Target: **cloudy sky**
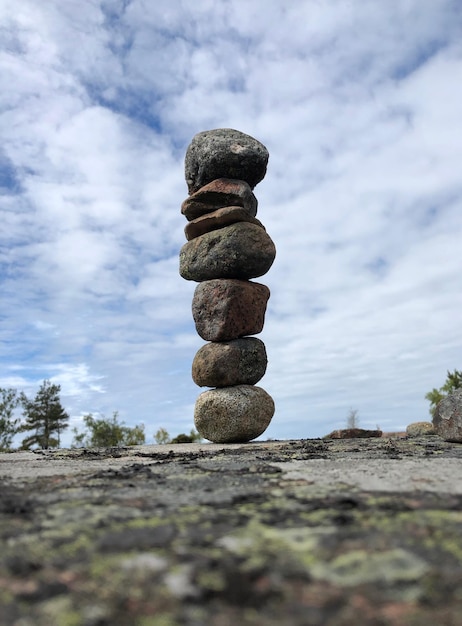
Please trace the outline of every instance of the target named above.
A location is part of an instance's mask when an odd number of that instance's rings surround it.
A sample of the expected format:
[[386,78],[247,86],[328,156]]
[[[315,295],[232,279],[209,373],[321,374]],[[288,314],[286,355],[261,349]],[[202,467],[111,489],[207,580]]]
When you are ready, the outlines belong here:
[[62,385],[61,399],[75,427],[85,413],[112,415],[115,410],[128,425],[145,424],[148,443],[161,425],[173,435],[192,429],[194,402],[201,390],[192,382],[190,370],[195,353],[204,342],[196,334],[190,310],[195,284],[179,278],[178,253],[185,241],[180,204],[187,197],[183,156],[194,134],[204,130],[228,126],[252,135],[266,145],[270,153],[267,177],[254,189],[259,201],[258,216],[277,246],[277,258],[270,272],[259,280],[272,289],[262,338],[270,358],[267,373],[260,384],[274,397],[277,412],[263,438],[315,438],[344,425],[350,408],[359,410],[360,426],[393,430],[429,417],[425,393],[444,382],[447,369],[462,368],[462,175],[462,4],[457,0],[123,0],[0,0],[1,107],[0,182],[2,222],[0,233],[0,385],[35,394],[44,378]]

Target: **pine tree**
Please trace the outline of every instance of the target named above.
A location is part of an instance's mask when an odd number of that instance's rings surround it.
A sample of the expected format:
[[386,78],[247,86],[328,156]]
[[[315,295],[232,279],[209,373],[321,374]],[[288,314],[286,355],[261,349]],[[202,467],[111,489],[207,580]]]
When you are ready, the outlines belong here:
[[43,449],[51,447],[59,447],[61,432],[68,427],[69,417],[62,406],[59,397],[60,385],[52,384],[49,380],[45,380],[42,384],[34,399],[30,401],[23,393],[21,396],[21,402],[23,406],[24,416],[26,420],[23,426],[21,427],[21,431],[30,431],[34,429],[35,433],[24,439],[21,446],[25,449],[30,449],[32,446],[36,445]]
[[19,418],[15,418],[13,414],[20,401],[17,390],[13,388],[0,388],[0,451],[5,451],[10,449],[13,438],[20,428],[19,426],[20,422]]

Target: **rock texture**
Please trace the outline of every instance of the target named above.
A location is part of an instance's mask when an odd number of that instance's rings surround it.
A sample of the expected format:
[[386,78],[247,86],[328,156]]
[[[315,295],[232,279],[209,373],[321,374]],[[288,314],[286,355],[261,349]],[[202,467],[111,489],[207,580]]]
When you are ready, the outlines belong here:
[[186,238],[189,241],[208,232],[239,222],[247,222],[256,225],[265,230],[263,224],[257,219],[249,214],[243,207],[237,206],[228,206],[211,212],[193,220],[186,225],[184,230]]
[[192,377],[197,386],[222,387],[245,384],[254,385],[264,376],[267,365],[267,356],[264,343],[256,337],[246,337],[239,339],[222,342],[212,342],[205,345],[197,352],[192,365]]
[[236,442],[247,441],[261,435],[270,422],[274,412],[274,402],[264,390],[254,386],[266,372],[267,358],[264,343],[248,335],[258,334],[263,328],[269,292],[266,286],[249,280],[265,274],[271,267],[276,255],[275,245],[261,222],[255,218],[258,203],[252,189],[265,175],[268,158],[267,149],[254,138],[232,129],[218,129],[196,134],[187,150],[185,161],[185,176],[190,196],[182,203],[181,212],[189,222],[185,228],[186,243],[180,251],[179,273],[183,278],[199,282],[193,297],[192,312],[198,334],[209,343],[198,351],[193,362],[192,378],[200,386],[216,387],[198,398],[195,411],[196,426],[201,436],[215,442]]
[[214,389],[204,392],[197,398],[194,415],[195,427],[205,438],[218,443],[244,442],[256,438],[266,430],[273,416],[275,408],[271,396],[262,388],[251,385],[239,385]]
[[217,209],[229,206],[238,206],[244,209],[249,216],[256,217],[258,202],[249,185],[245,181],[220,178],[211,182],[200,189],[188,198],[182,204],[181,211],[188,220],[194,219]]
[[427,435],[431,435],[436,434],[432,423],[430,422],[422,421],[420,422],[416,422],[409,424],[406,428],[406,435],[409,437],[418,437]]
[[226,341],[260,333],[263,328],[267,303],[270,293],[268,287],[258,283],[247,281],[214,279],[200,283],[194,293],[192,305],[192,312],[197,332],[205,341]]
[[187,280],[192,280],[198,282],[218,278],[250,279],[264,275],[270,268],[275,258],[276,252],[274,243],[264,229],[254,224],[239,222],[202,235],[185,244],[180,251],[180,275]]
[[213,180],[221,178],[229,178],[246,181],[252,189],[265,177],[269,155],[265,146],[252,137],[234,129],[216,129],[198,133],[193,139],[187,150],[185,158],[185,175],[189,193],[193,193]]
[[462,446],[429,436],[410,439],[299,440],[254,442],[240,445],[194,444],[25,452],[0,455],[0,536],[0,623],[5,626],[231,626],[457,626],[462,614]]
[[440,401],[435,410],[433,420],[433,424],[436,432],[447,441],[452,442],[462,442],[462,389],[456,389]]

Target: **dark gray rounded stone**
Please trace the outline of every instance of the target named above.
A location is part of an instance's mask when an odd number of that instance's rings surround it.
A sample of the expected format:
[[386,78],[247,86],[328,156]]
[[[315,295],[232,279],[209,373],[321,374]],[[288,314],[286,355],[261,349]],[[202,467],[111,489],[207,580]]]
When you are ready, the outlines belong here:
[[184,279],[199,282],[218,278],[245,279],[256,278],[267,273],[274,261],[276,253],[275,245],[265,230],[257,225],[246,222],[239,222],[204,234],[186,243],[180,250],[180,263],[179,272]]
[[189,194],[194,193],[203,186],[218,178],[227,178],[245,180],[252,189],[265,177],[269,155],[268,151],[264,145],[249,135],[233,129],[224,128],[200,132],[195,136],[186,151],[185,162],[185,176]]
[[250,385],[238,385],[236,386],[213,389],[204,392],[197,398],[195,407],[194,418],[196,429],[205,439],[217,443],[234,443],[250,441],[261,435],[266,429],[270,423],[275,411],[274,401],[268,393],[262,388]]
[[200,348],[195,357],[192,366],[192,377],[197,386],[218,387],[224,387],[243,384],[254,385],[265,375],[267,364],[267,356],[264,343],[259,338],[247,337],[225,342],[215,342],[209,343]]

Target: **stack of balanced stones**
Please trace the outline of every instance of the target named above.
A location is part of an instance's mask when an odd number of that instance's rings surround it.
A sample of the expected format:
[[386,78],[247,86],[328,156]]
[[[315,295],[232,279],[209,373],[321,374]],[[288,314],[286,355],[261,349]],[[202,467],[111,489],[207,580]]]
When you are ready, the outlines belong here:
[[195,426],[203,438],[218,443],[244,442],[256,438],[266,430],[274,414],[274,402],[270,395],[255,384],[264,376],[267,365],[267,356],[264,343],[253,335],[262,332],[269,293],[268,286],[250,280],[263,275],[271,268],[276,252],[274,244],[260,221],[256,219],[257,200],[252,190],[264,178],[269,155],[264,145],[248,135],[232,129],[216,129],[196,134],[187,150],[185,160],[185,173],[189,196],[182,204],[181,211],[188,221],[185,230],[187,242],[180,251],[180,276],[198,282],[193,298],[192,311],[197,333],[207,342],[197,353],[192,364],[192,378],[198,386],[212,388],[200,394],[196,402],[194,416]]

